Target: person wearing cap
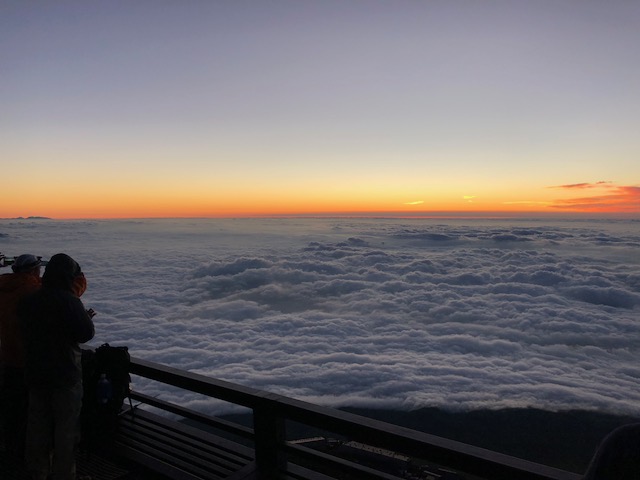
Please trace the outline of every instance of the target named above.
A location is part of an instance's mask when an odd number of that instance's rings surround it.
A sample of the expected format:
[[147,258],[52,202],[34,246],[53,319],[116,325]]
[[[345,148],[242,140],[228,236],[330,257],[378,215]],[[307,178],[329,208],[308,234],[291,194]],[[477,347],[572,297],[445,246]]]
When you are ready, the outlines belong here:
[[56,254],[49,260],[42,278],[42,288],[23,299],[17,307],[23,333],[25,352],[25,377],[29,393],[29,403],[26,445],[27,466],[34,480],[45,480],[51,473],[56,480],[76,480],[75,460],[75,451],[79,437],[78,425],[82,399],[82,373],[80,344],[93,338],[95,331],[91,311],[87,311],[77,294],[77,280],[82,274],[81,268],[76,261],[66,254]]
[[24,254],[17,257],[12,265],[13,273],[0,275],[0,362],[2,366],[2,379],[1,404],[5,419],[3,430],[5,449],[15,460],[22,461],[24,456],[25,432],[26,427],[28,394],[24,379],[24,353],[22,336],[17,314],[17,306],[20,300],[40,287],[41,260],[36,256],[29,254]]

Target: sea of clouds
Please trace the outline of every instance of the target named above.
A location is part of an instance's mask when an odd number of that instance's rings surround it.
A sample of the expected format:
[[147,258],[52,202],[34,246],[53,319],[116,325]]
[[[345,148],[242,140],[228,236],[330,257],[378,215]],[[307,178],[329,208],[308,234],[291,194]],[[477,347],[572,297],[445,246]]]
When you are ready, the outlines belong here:
[[[430,406],[461,410],[528,406],[553,410],[580,408],[638,415],[640,411],[640,231],[638,221],[453,220],[435,219],[242,219],[228,220],[53,221],[49,220],[0,220],[0,251],[9,256],[27,252],[47,257],[63,251],[80,262],[90,285],[82,301],[97,311],[95,344],[128,345],[131,355],[323,405],[408,409]],[[195,395],[172,391],[137,378],[135,387],[210,413],[219,413],[227,407]]]

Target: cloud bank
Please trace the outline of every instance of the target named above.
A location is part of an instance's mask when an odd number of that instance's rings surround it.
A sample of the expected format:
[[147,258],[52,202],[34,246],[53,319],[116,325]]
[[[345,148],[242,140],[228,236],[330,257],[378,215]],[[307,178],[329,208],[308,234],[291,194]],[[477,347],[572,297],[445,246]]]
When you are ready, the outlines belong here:
[[[29,252],[48,255],[65,250],[80,261],[90,282],[83,301],[98,310],[96,343],[128,344],[132,355],[324,405],[412,409],[430,405],[457,410],[530,406],[552,410],[578,408],[640,414],[638,353],[640,349],[640,239],[635,222],[562,223],[526,222],[409,222],[401,220],[294,220],[95,222],[1,222],[0,246],[5,254]],[[172,392],[139,379],[140,388],[201,409],[216,411],[225,407],[199,397]]]

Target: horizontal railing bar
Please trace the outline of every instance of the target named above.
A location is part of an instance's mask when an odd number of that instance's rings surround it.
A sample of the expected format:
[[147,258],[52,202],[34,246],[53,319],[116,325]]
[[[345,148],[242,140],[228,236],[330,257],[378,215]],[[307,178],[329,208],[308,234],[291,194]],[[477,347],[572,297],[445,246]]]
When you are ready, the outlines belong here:
[[286,450],[297,457],[306,459],[316,463],[320,463],[330,465],[348,473],[359,475],[357,478],[364,480],[402,480],[401,478],[387,473],[376,470],[342,458],[337,456],[321,452],[304,446],[287,443]]
[[253,409],[266,398],[274,395],[267,392],[207,377],[203,375],[132,357],[130,365],[130,373],[138,375],[187,390]]
[[207,426],[231,433],[247,439],[252,439],[254,435],[253,429],[222,419],[203,414],[199,412],[176,405],[166,401],[137,392],[131,392],[131,398],[146,404],[160,409],[198,422]]

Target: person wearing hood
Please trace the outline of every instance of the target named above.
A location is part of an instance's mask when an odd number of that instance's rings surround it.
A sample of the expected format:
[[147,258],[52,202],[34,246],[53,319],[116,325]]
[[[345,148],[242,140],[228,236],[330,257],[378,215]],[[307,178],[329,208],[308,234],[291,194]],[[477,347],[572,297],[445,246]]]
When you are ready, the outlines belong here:
[[39,288],[41,283],[40,275],[41,267],[41,259],[31,254],[24,254],[17,257],[12,266],[13,273],[0,275],[0,363],[2,367],[2,380],[1,403],[5,419],[3,430],[5,449],[9,455],[18,461],[23,461],[24,453],[28,393],[24,380],[24,358],[23,341],[17,314],[17,307],[20,300]]
[[40,289],[20,302],[18,312],[22,328],[25,351],[25,378],[29,393],[29,401],[26,446],[27,465],[34,480],[45,480],[52,473],[55,480],[76,480],[75,454],[79,433],[78,425],[82,399],[82,373],[80,344],[93,338],[95,331],[92,319],[93,311],[87,311],[77,294],[78,279],[83,275],[79,264],[69,256],[63,253],[52,256],[45,269]]

